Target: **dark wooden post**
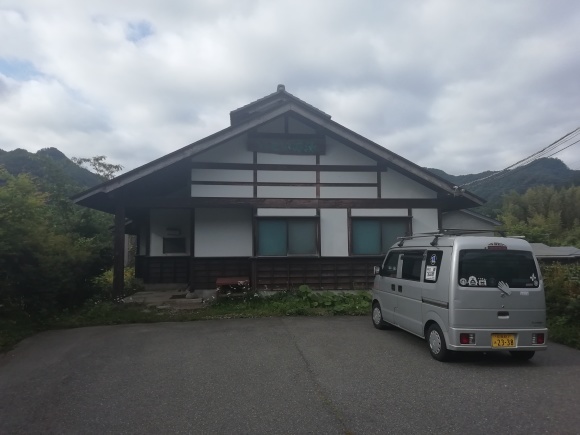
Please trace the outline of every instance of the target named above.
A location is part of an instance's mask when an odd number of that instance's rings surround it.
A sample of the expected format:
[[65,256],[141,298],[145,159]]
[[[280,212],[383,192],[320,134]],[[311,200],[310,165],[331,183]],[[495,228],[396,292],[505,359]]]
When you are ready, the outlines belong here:
[[189,253],[190,257],[189,260],[189,274],[188,291],[192,293],[195,289],[195,227],[195,210],[193,207],[190,211],[190,224]]
[[125,207],[121,204],[117,204],[115,212],[114,246],[114,262],[113,285],[113,298],[116,300],[124,293],[124,268],[125,232]]

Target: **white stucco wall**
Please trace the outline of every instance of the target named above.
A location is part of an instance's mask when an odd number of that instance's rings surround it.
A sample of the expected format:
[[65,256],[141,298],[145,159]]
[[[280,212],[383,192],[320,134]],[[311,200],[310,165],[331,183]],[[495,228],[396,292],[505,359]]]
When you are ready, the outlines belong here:
[[293,117],[289,117],[288,122],[288,132],[294,134],[313,134],[317,132],[311,127],[301,122]]
[[244,134],[225,142],[197,155],[192,158],[192,161],[197,162],[208,162],[231,163],[253,163],[253,153],[247,150],[247,136]]
[[320,164],[325,165],[377,165],[376,161],[360,153],[330,137],[326,137],[326,154],[320,156]]
[[378,191],[376,187],[342,187],[320,186],[320,198],[353,198],[355,199],[360,198],[377,198],[378,194]]
[[217,169],[192,169],[191,177],[192,181],[208,181],[217,182],[221,181],[232,182],[253,182],[253,170]]
[[429,232],[434,232],[438,230],[438,209],[412,209],[412,226],[414,234]]
[[[190,249],[190,214],[189,210],[168,209],[152,209],[150,212],[150,256],[170,256],[189,255]],[[185,237],[186,249],[186,253],[180,254],[163,254],[163,237],[173,236],[171,232],[178,229],[181,233],[181,237]]]
[[478,229],[494,231],[497,227],[491,223],[475,217],[459,210],[447,212],[442,215],[442,226],[446,229],[469,229],[473,230]]
[[257,196],[260,198],[316,198],[316,188],[307,186],[258,186],[257,191]]
[[321,256],[348,256],[348,218],[346,209],[320,209],[320,216],[321,240]]
[[280,116],[280,117],[274,119],[264,124],[260,125],[256,130],[260,133],[284,133],[285,125],[285,121],[284,117]]
[[302,209],[280,208],[261,208],[257,209],[257,216],[288,216],[307,217],[316,216],[316,209],[311,208],[309,209]]
[[253,239],[252,232],[252,211],[248,209],[234,209],[230,208],[220,209],[212,209],[200,208],[195,210],[195,246],[194,253],[195,257],[245,256],[251,256]]
[[351,209],[351,216],[356,217],[408,217],[408,209]]
[[290,183],[316,183],[316,173],[313,171],[261,171],[257,171],[257,182],[267,182]]
[[243,186],[221,185],[191,185],[191,197],[224,197],[247,198],[253,197],[253,186]]
[[437,197],[437,193],[436,192],[409,178],[394,170],[389,170],[389,171],[381,173],[381,198],[403,198],[426,199],[433,199]]
[[320,176],[320,182],[323,183],[372,183],[377,184],[377,172],[341,172],[321,171]]

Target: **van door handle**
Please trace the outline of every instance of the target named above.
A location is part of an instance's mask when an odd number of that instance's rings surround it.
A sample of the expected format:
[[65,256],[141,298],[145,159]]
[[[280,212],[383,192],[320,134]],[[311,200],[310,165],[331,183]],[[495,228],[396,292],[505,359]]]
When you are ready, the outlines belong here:
[[391,284],[391,290],[394,291],[395,291],[395,284]]
[[401,292],[402,292],[402,285],[399,285],[398,287],[398,291]]

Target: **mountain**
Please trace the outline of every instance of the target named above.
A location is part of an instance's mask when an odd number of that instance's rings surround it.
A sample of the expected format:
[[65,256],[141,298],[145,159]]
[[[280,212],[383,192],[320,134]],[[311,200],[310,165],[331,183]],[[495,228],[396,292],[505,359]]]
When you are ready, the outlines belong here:
[[[515,191],[520,194],[533,187],[541,185],[560,187],[575,185],[580,185],[580,170],[571,170],[560,160],[556,158],[542,158],[522,167],[517,168],[495,177],[491,177],[499,171],[487,171],[475,174],[461,175],[451,175],[439,169],[427,168],[432,173],[459,186],[463,186],[471,192],[487,200],[485,205],[474,210],[487,215],[494,216],[502,204],[502,196],[511,191]],[[480,182],[468,184],[476,180],[481,180]],[[490,177],[488,181],[482,179]]]
[[7,171],[14,175],[22,173],[27,173],[45,182],[54,183],[58,181],[65,181],[72,186],[73,190],[80,191],[89,188],[104,181],[100,176],[89,171],[81,167],[74,163],[56,148],[46,148],[40,150],[34,154],[22,149],[18,149],[11,151],[5,151],[0,149],[0,166],[4,167]]

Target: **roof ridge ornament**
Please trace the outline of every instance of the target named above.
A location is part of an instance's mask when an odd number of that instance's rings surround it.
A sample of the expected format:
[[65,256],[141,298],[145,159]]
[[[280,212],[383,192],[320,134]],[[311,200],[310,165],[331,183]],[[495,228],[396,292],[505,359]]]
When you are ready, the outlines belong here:
[[285,85],[283,84],[278,84],[277,87],[277,92],[281,92],[285,91]]

